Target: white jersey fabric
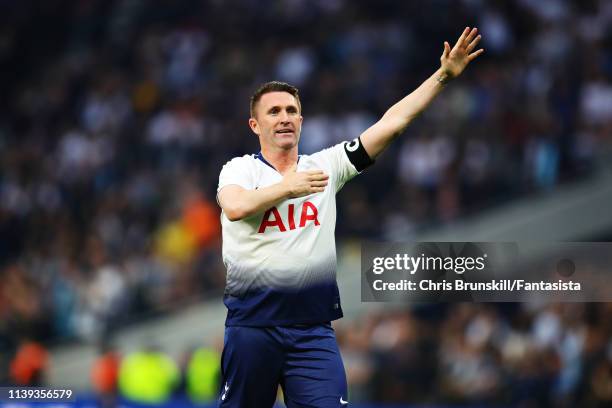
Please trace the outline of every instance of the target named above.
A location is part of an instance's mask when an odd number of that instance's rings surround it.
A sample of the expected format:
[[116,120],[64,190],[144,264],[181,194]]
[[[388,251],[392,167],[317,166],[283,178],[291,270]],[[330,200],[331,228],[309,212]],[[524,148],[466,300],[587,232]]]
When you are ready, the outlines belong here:
[[[227,270],[227,278],[224,302],[228,308],[227,325],[263,326],[320,323],[340,318],[342,314],[336,280],[336,250],[335,246],[336,194],[344,184],[358,173],[348,157],[344,147],[345,142],[311,155],[300,155],[296,171],[323,170],[329,177],[329,183],[323,192],[284,201],[266,211],[232,223],[222,211],[221,217],[223,241],[223,260]],[[218,192],[227,185],[237,185],[249,190],[266,187],[280,182],[283,177],[261,154],[236,157],[224,165],[219,178]]]

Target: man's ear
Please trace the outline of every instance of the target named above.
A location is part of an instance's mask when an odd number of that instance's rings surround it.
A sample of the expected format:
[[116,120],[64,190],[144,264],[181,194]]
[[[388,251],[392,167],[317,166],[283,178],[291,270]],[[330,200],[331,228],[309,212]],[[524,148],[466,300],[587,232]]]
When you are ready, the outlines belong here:
[[259,135],[260,133],[259,126],[257,120],[251,117],[248,122],[251,129],[256,135]]

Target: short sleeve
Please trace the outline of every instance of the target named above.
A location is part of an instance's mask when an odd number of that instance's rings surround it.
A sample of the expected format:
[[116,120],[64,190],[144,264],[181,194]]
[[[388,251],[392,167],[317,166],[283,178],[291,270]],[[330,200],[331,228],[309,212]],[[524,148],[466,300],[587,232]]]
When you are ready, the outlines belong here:
[[253,181],[253,172],[249,170],[248,156],[235,158],[225,164],[220,172],[218,188],[217,189],[217,193],[224,187],[228,185],[237,185],[246,189],[250,189],[254,188]]
[[342,188],[344,184],[359,173],[348,157],[344,147],[345,141],[327,149],[325,149],[318,153],[325,156],[335,177],[334,178],[336,192]]

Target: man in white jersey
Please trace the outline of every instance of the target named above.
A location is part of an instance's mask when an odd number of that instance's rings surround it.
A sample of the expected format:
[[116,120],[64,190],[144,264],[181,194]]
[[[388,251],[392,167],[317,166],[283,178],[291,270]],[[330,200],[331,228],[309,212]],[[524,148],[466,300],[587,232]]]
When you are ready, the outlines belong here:
[[373,163],[376,158],[430,103],[449,81],[458,76],[483,50],[474,51],[480,39],[476,29],[467,27],[452,49],[445,41],[440,68],[414,91],[389,109],[380,120],[350,143],[342,143],[311,155],[298,155],[298,144],[303,118],[297,89],[282,82],[269,82],[258,89],[251,99],[250,129],[260,138],[260,153],[231,159],[222,169],[219,180],[218,201],[222,209],[223,259],[227,269],[227,281],[224,302],[228,309],[222,365],[222,387],[218,401],[220,407],[272,407],[280,384],[288,407],[345,407],[348,403],[346,379],[342,362],[330,322],[343,316],[336,281],[336,257],[334,233],[336,217],[335,195],[346,182]]

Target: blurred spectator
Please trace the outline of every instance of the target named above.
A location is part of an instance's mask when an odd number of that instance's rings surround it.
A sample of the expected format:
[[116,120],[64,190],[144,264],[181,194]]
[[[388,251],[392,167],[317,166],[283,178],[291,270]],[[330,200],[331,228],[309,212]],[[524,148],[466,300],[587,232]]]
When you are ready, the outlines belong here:
[[116,404],[119,370],[121,360],[119,353],[111,346],[107,344],[101,346],[98,358],[94,362],[91,372],[91,382],[94,391],[98,396],[101,407],[114,407]]
[[44,385],[45,375],[49,365],[49,354],[45,347],[36,342],[30,341],[24,341],[19,344],[15,355],[10,365],[10,375],[14,384],[21,386],[40,386]]
[[117,390],[117,383],[120,360],[120,356],[115,349],[108,347],[103,347],[100,352],[100,355],[93,365],[91,374],[93,387],[98,394],[114,394]]
[[591,388],[593,395],[593,406],[598,406],[602,407],[610,405],[612,402],[612,346],[609,345],[607,354],[604,359],[599,362],[593,372],[591,379]]
[[148,404],[156,404],[163,403],[169,400],[179,383],[179,373],[178,368],[173,360],[155,347],[148,347],[140,351],[134,352],[126,355],[121,363],[119,370],[118,382],[120,394],[129,400],[137,403]]
[[188,397],[195,403],[206,403],[214,402],[217,397],[220,386],[220,354],[216,351],[212,349],[204,347],[199,347],[192,352],[186,367],[185,376],[186,389]]

